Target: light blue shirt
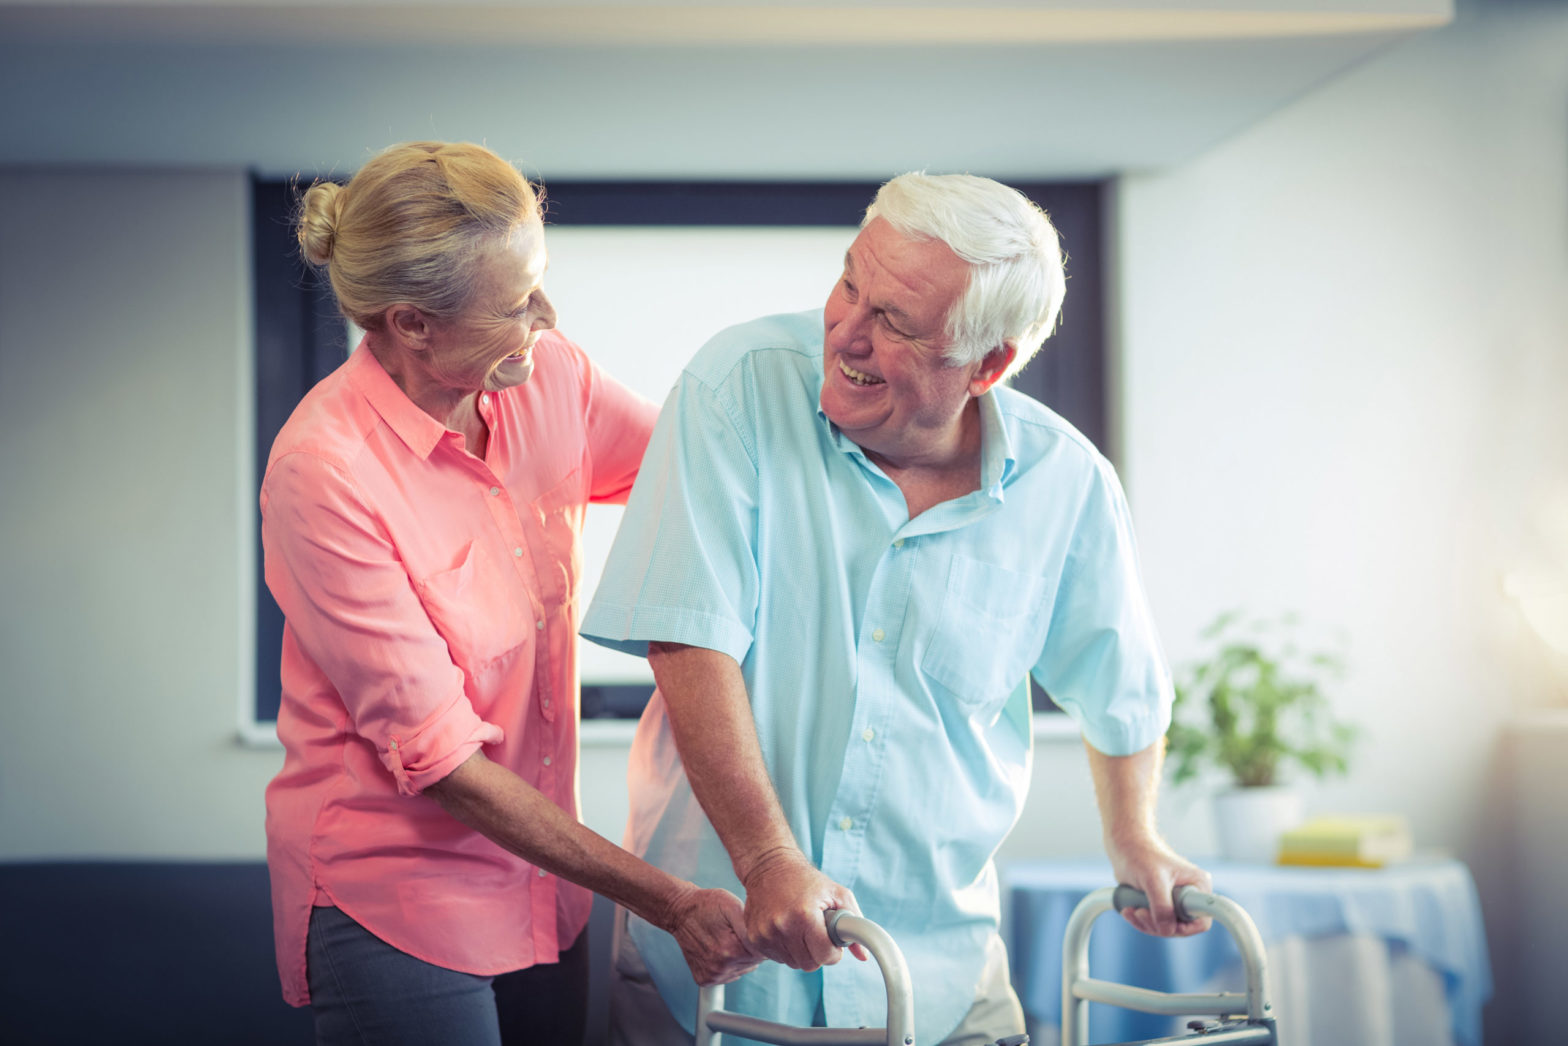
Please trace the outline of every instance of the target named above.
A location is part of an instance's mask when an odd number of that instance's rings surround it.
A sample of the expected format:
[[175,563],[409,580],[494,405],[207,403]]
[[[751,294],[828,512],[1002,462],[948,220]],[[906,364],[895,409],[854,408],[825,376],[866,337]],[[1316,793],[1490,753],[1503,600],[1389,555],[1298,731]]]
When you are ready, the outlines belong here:
[[[1021,813],[1028,789],[1033,733],[1024,678],[1029,671],[1105,754],[1130,754],[1156,742],[1169,723],[1170,681],[1140,585],[1128,512],[1113,469],[1085,438],[1040,403],[1004,387],[981,396],[981,489],[910,518],[900,489],[821,413],[823,316],[816,312],[767,318],[722,331],[687,366],[664,406],[582,634],[609,647],[644,655],[651,639],[726,652],[742,666],[763,757],[798,843],[828,876],[854,891],[865,915],[888,930],[910,961],[919,1040],[938,1043],[972,1006],[1000,909],[993,854]],[[728,855],[693,796],[657,692],[640,722],[631,754],[628,847],[672,874],[742,894]],[[726,1008],[796,1025],[875,1026],[885,1023],[885,995],[876,964],[847,960],[809,975],[770,962],[727,988]],[[691,1029],[698,994],[673,937],[633,917],[629,930],[672,1012]]]

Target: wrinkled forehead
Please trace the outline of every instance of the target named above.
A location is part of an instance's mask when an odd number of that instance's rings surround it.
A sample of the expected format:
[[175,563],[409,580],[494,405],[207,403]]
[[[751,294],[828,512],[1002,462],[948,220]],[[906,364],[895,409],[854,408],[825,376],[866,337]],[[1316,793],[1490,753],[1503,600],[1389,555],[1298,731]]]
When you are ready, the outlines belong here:
[[943,241],[927,236],[906,234],[879,216],[864,227],[845,253],[845,274],[877,296],[877,306],[892,316],[928,319],[934,311],[940,319],[967,289],[970,278],[970,266]]

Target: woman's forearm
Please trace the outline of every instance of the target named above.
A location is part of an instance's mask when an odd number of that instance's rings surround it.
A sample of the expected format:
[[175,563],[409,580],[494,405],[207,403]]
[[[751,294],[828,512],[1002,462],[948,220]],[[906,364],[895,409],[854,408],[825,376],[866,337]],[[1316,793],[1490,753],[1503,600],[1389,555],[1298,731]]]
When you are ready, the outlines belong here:
[[651,923],[671,930],[678,901],[696,887],[652,866],[581,824],[518,776],[477,751],[446,778],[424,790],[452,816],[528,862],[607,897]]

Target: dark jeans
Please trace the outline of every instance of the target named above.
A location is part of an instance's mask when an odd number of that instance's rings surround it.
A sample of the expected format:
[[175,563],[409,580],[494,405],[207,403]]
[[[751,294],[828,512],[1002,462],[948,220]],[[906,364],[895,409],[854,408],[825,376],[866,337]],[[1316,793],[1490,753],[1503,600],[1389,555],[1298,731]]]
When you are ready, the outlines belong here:
[[425,1046],[430,1043],[457,1046],[581,1046],[585,1031],[588,987],[588,935],[585,931],[555,964],[544,964],[492,977],[467,974],[428,964],[386,944],[335,907],[317,907],[312,910],[308,942],[308,973],[318,1046]]

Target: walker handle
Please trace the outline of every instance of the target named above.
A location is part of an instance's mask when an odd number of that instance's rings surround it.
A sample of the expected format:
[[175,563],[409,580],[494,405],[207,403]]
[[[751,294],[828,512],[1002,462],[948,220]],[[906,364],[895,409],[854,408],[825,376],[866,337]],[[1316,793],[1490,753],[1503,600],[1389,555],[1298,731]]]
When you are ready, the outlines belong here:
[[[1115,887],[1112,897],[1113,908],[1119,913],[1127,909],[1150,908],[1151,906],[1147,896],[1144,892],[1126,883],[1120,883]],[[1206,895],[1196,887],[1189,884],[1177,886],[1173,892],[1173,900],[1176,917],[1180,922],[1190,922],[1198,918],[1187,908],[1186,901],[1189,895],[1194,895],[1194,901]]]
[[1088,1042],[1088,1003],[1093,1002],[1170,1016],[1235,1015],[1245,1012],[1250,1027],[1236,1031],[1236,1038],[1210,1037],[1216,1042],[1276,1042],[1268,995],[1267,964],[1263,942],[1250,916],[1235,901],[1185,885],[1172,892],[1178,917],[1185,921],[1207,916],[1229,931],[1241,956],[1247,984],[1245,993],[1173,994],[1092,979],[1089,975],[1089,936],[1093,921],[1113,908],[1148,907],[1147,895],[1126,884],[1095,890],[1081,900],[1069,917],[1063,940],[1063,989],[1060,1031],[1062,1046],[1085,1046]]
[[882,1046],[915,1046],[912,989],[907,965],[896,943],[882,927],[849,910],[831,910],[824,913],[828,936],[838,948],[858,943],[866,948],[881,969],[887,994],[887,1022],[884,1028],[800,1028],[724,1011],[724,985],[711,986],[700,989],[694,1046],[717,1046],[720,1032],[731,1032],[757,1041],[785,1046]]

